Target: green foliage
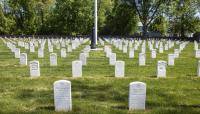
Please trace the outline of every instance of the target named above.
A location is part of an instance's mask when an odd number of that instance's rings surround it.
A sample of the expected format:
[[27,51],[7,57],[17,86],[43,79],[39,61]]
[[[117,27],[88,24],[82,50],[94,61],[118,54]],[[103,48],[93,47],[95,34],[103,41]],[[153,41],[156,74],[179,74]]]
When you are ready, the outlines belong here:
[[[143,1],[141,9],[136,9],[135,2],[132,0],[98,0],[98,31],[100,35],[131,35],[137,32],[137,24],[139,20],[143,25],[143,31],[147,31],[149,27],[149,31],[160,31],[163,35],[166,34],[167,29],[174,34],[182,35],[186,35],[195,32],[199,31],[200,25],[200,19],[194,16],[200,11],[200,0],[184,0],[184,5],[180,8],[180,0],[153,0]],[[0,11],[0,34],[54,34],[77,35],[87,35],[92,33],[93,21],[93,0],[3,0]],[[164,14],[165,19],[161,18],[155,19],[158,17]]]
[[160,16],[159,16],[152,22],[154,23],[150,24],[149,31],[152,31],[161,33],[162,35],[166,35],[168,27],[167,29],[167,26],[168,24],[165,18],[166,17]]
[[138,17],[137,19],[136,13],[133,7],[130,6],[126,4],[120,4],[116,3],[114,8],[112,14],[107,17],[106,25],[103,31],[102,30],[102,34],[119,35],[130,35],[134,34],[134,33],[137,29]]

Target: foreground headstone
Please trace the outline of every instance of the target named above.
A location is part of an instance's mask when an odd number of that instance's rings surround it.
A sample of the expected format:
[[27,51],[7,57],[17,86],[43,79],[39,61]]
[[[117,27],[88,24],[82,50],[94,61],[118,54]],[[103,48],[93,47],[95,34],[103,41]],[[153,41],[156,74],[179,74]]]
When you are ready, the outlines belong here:
[[73,61],[72,64],[72,77],[82,77],[82,62],[80,61]]
[[124,77],[125,71],[125,62],[123,61],[116,61],[115,66],[115,77]]
[[166,61],[158,61],[157,68],[157,76],[158,78],[162,78],[166,77]]
[[30,76],[33,77],[39,77],[40,75],[40,68],[39,61],[31,61],[30,64]]
[[146,84],[142,82],[132,82],[131,84],[130,82],[129,89],[129,110],[145,110],[146,93]]
[[27,54],[25,53],[21,53],[20,56],[20,64],[23,65],[27,65]]
[[57,54],[55,53],[51,53],[50,56],[50,66],[57,66]]
[[54,83],[54,99],[55,111],[58,111],[67,112],[72,110],[72,104],[71,89],[71,82],[66,80],[60,80],[55,82]]

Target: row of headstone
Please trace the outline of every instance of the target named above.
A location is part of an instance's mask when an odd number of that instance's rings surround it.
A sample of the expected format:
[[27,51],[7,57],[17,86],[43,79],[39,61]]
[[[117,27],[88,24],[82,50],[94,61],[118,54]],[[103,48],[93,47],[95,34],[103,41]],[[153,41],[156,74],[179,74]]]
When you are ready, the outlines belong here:
[[[54,88],[54,101],[55,111],[60,112],[67,112],[72,111],[72,103],[71,82],[66,80],[61,80],[54,82],[53,86]],[[128,102],[129,110],[145,110],[146,98],[146,84],[142,82],[133,82],[129,84],[129,98]]]

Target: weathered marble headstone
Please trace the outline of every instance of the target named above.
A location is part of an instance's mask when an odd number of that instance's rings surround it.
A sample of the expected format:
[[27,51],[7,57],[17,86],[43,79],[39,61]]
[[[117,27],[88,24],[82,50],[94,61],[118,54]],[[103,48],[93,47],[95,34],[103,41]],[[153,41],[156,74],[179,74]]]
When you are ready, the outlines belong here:
[[156,49],[152,49],[151,54],[151,58],[156,58],[157,52],[156,54]]
[[54,49],[53,51],[53,46],[51,45],[47,47],[49,48],[48,49],[50,53],[53,53]]
[[196,50],[195,55],[196,58],[200,58],[200,50],[198,50],[200,49]]
[[61,51],[61,56],[62,58],[66,58],[67,54],[66,53],[66,48],[62,48]]
[[40,68],[39,61],[31,61],[30,64],[30,76],[33,77],[39,77],[40,75]]
[[125,73],[125,62],[123,61],[116,61],[115,66],[115,77],[124,77]]
[[142,82],[133,82],[129,84],[129,110],[145,110],[146,94],[146,84]]
[[145,66],[146,64],[146,55],[144,53],[140,53],[139,56],[139,66]]
[[131,50],[130,48],[129,54],[129,58],[134,58],[134,48],[132,48]]
[[34,45],[30,45],[30,52],[35,52],[35,46]]
[[197,76],[200,77],[200,61],[198,61],[197,72]]
[[180,50],[178,49],[174,49],[175,58],[178,58],[179,56]]
[[79,58],[82,63],[82,65],[87,65],[87,55],[85,53],[81,53]]
[[72,52],[72,46],[70,45],[67,46],[67,51],[70,52]]
[[123,47],[123,53],[127,53],[127,46],[125,44]]
[[157,68],[157,76],[158,78],[162,78],[166,77],[166,61],[158,61]]
[[116,53],[111,53],[110,57],[109,58],[109,64],[111,65],[115,65],[116,59]]
[[44,50],[41,48],[39,48],[38,51],[38,58],[44,58]]
[[20,58],[20,49],[19,48],[15,48],[15,58]]
[[54,99],[55,111],[60,112],[60,111],[63,112],[67,112],[72,110],[72,104],[71,89],[71,82],[66,80],[60,80],[55,82],[54,83]]
[[82,77],[82,62],[78,60],[77,61],[73,61],[72,64],[72,77]]
[[27,54],[25,53],[21,53],[20,56],[20,64],[23,65],[27,65]]
[[55,53],[51,53],[50,56],[50,66],[57,66],[57,54]]
[[168,65],[170,66],[174,66],[174,62],[175,56],[174,54],[168,54]]

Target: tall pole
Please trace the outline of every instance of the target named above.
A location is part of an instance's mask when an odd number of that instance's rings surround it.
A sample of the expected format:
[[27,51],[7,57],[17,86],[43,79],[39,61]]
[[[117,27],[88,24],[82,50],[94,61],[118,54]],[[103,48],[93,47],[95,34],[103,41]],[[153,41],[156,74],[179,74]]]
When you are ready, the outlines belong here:
[[98,33],[98,21],[97,8],[97,0],[94,0],[94,32],[95,42],[97,45],[97,39],[98,35],[97,31]]

